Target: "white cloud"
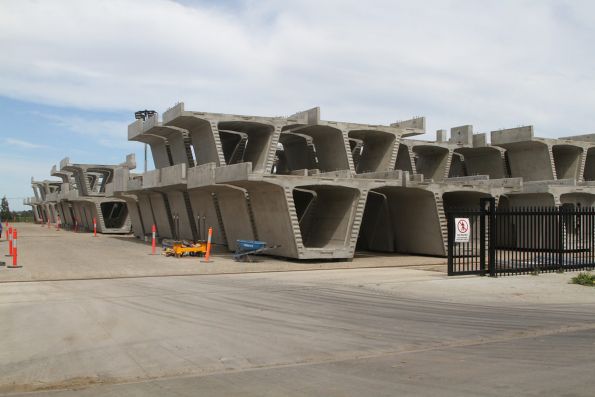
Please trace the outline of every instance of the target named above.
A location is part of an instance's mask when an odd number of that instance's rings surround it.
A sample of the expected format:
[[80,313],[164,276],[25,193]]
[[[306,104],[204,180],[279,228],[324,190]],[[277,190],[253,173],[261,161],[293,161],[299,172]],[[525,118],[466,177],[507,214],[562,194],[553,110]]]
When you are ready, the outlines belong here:
[[[89,109],[135,109],[149,107],[161,111],[182,99],[195,110],[274,115],[284,114],[321,104],[324,118],[377,123],[386,123],[422,113],[429,117],[430,130],[471,123],[483,131],[522,124],[536,124],[538,136],[553,136],[587,132],[592,126],[592,110],[595,106],[595,54],[591,50],[595,32],[595,3],[587,1],[509,1],[491,2],[463,1],[385,1],[359,2],[342,0],[246,1],[220,8],[199,3],[192,7],[165,0],[120,1],[60,0],[48,2],[25,0],[0,1],[0,46],[3,50],[3,60],[0,64],[0,95]],[[125,128],[92,120],[96,126],[70,121],[95,137],[101,131],[116,131],[120,138]]]
[[30,142],[26,141],[12,138],[7,138],[3,139],[4,144],[15,146],[26,149],[34,149],[47,147],[44,145],[37,144]]
[[88,137],[99,139],[111,138],[120,139],[126,135],[127,123],[110,120],[100,119],[94,119],[77,116],[63,116],[45,113],[34,112],[35,115],[44,118],[53,124],[75,133]]
[[89,139],[96,144],[108,148],[112,148],[134,150],[138,148],[138,143],[126,141],[128,123],[97,118],[97,119],[78,116],[63,116],[52,114],[37,112],[32,112],[37,116],[44,118],[49,122],[68,131]]
[[3,175],[0,179],[0,196],[4,195],[15,198],[9,201],[11,210],[22,210],[32,208],[22,205],[22,198],[34,196],[30,183],[31,176],[38,180],[52,180],[57,179],[50,176],[51,163],[46,159],[40,158],[33,158],[29,156],[23,156],[16,154],[3,154],[0,163],[0,175]]

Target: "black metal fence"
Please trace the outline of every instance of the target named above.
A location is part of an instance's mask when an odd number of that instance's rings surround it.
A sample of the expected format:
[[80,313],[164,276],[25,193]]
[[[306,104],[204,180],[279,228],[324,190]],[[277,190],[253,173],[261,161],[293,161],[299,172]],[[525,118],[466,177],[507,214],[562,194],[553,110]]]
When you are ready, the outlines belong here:
[[[559,272],[567,270],[586,270],[595,268],[595,208],[584,208],[567,205],[556,207],[533,207],[502,209],[496,210],[494,199],[482,199],[478,210],[451,210],[447,212],[448,228],[448,275],[479,274],[488,274],[492,276],[546,272]],[[461,235],[461,226],[467,225],[470,229],[466,235]]]

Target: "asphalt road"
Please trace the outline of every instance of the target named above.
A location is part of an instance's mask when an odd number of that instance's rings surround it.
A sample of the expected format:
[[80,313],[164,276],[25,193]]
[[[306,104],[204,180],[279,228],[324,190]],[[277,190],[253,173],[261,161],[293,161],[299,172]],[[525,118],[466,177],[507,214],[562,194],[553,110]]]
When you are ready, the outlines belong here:
[[[567,286],[568,276],[560,275],[544,278],[525,276],[527,292],[548,295],[548,303],[499,298],[506,283],[518,283],[519,278],[491,280],[476,278],[449,280],[426,271],[406,269],[361,269],[328,271],[232,275],[162,277],[105,280],[4,283],[0,288],[0,391],[12,395],[57,396],[369,396],[421,395],[435,396],[595,396],[595,288],[587,300],[585,287]],[[483,282],[487,286],[478,305],[472,295],[454,293]],[[439,298],[432,292],[446,287],[451,290],[440,294],[461,297],[453,300]],[[556,293],[566,295],[565,304],[550,304]],[[574,303],[567,291],[578,291]]]

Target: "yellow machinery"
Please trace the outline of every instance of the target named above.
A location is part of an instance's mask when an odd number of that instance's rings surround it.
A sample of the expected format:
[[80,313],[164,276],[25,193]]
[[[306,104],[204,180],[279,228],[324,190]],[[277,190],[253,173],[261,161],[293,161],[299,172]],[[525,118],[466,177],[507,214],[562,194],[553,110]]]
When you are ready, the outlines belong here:
[[174,256],[178,258],[185,256],[202,256],[206,253],[207,249],[207,244],[203,242],[192,243],[177,241],[175,241],[171,246],[164,249],[163,254],[166,256]]

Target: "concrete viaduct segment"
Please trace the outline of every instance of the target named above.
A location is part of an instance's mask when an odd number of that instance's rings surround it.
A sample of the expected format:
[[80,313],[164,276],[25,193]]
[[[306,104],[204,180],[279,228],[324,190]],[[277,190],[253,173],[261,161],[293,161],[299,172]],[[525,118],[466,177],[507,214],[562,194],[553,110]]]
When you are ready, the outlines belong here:
[[[131,223],[127,206],[124,200],[108,196],[107,186],[113,182],[115,169],[121,167],[129,169],[135,167],[134,156],[129,156],[126,163],[118,165],[82,164],[70,163],[69,158],[64,158],[60,163],[60,174],[64,175],[70,183],[63,183],[59,202],[64,210],[64,220],[73,222],[72,226],[80,225],[88,230],[93,230],[94,220],[96,221],[97,231],[101,233],[130,233]],[[69,189],[74,184],[76,189]]]
[[133,159],[119,165],[71,164],[67,158],[50,173],[62,181],[31,181],[36,196],[26,201],[40,220],[60,216],[65,223],[78,221],[88,227],[91,219],[97,217],[102,232],[125,232],[130,229],[139,239],[149,235],[154,224],[159,238],[204,240],[208,226],[214,229],[213,242],[234,251],[237,239],[262,240],[275,247],[268,254],[300,260],[319,259],[350,260],[358,250],[386,253],[405,253],[446,256],[446,213],[457,208],[476,208],[481,197],[494,197],[501,208],[516,206],[574,205],[592,206],[595,202],[595,150],[595,134],[556,139],[535,138],[531,126],[490,132],[474,133],[472,125],[464,125],[437,132],[435,142],[414,139],[425,132],[425,118],[419,117],[386,125],[375,125],[321,120],[319,107],[284,117],[251,116],[189,111],[180,103],[163,113],[161,121],[157,113],[128,125],[128,139],[147,144],[151,150],[154,170],[133,174]]
[[[494,194],[494,182],[479,178],[468,178],[466,173],[455,174],[460,180],[449,182],[453,160],[464,155],[454,152],[462,147],[459,142],[432,142],[414,141],[406,138],[424,133],[425,119],[418,118],[383,126],[321,120],[318,107],[285,118],[247,116],[187,111],[182,102],[164,113],[162,122],[156,114],[144,121],[138,120],[129,126],[128,139],[145,143],[151,147],[155,169],[140,175],[120,172],[114,193],[119,197],[129,196],[129,205],[137,208],[139,223],[145,234],[154,223],[161,238],[204,239],[206,224],[216,229],[214,241],[234,251],[237,239],[259,239],[277,247],[269,254],[296,259],[351,259],[358,248],[384,252],[403,252],[445,255],[446,223],[444,203],[460,202]],[[404,148],[412,154],[411,168],[399,169],[400,152]],[[489,148],[499,158],[503,168],[502,148]]]

